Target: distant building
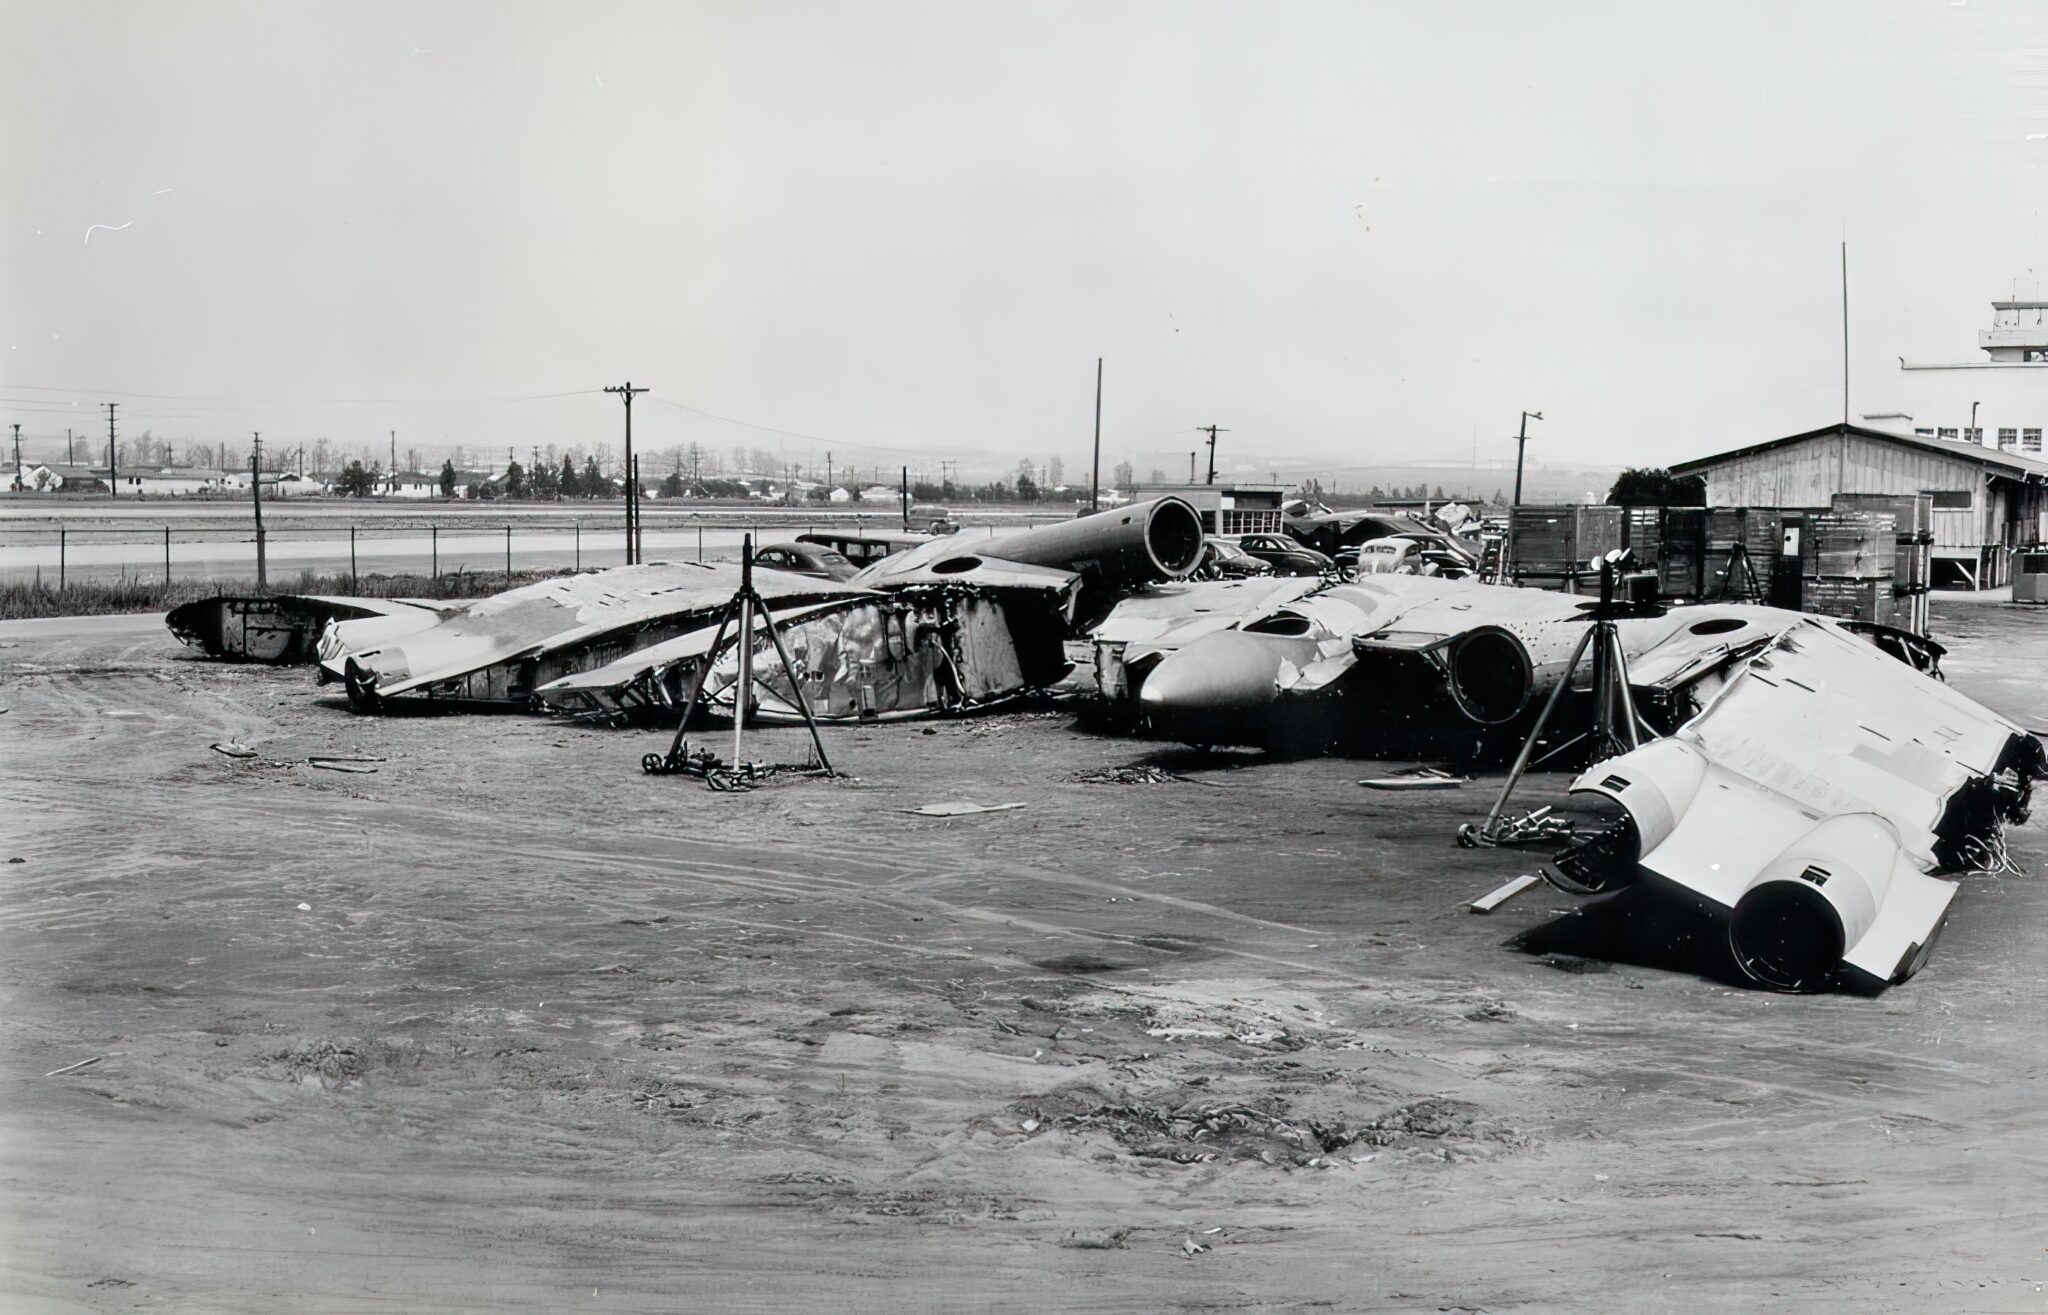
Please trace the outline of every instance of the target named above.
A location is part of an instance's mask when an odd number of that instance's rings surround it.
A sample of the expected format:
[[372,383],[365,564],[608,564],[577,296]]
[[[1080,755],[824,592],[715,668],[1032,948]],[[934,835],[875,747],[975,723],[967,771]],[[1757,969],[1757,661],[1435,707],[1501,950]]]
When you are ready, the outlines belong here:
[[428,499],[441,496],[440,475],[417,471],[398,471],[380,477],[376,491],[378,496],[406,499]]
[[1283,529],[1282,504],[1288,491],[1286,486],[1278,484],[1172,484],[1145,487],[1137,496],[1147,499],[1169,496],[1180,497],[1195,507],[1208,534],[1234,536],[1251,533],[1281,533]]
[[[158,469],[120,469],[116,482],[120,496],[186,496],[224,487],[226,482],[221,472],[209,469],[167,467]],[[103,481],[107,478],[107,471],[96,471],[95,476]]]
[[2048,460],[2021,452],[1857,425],[1838,424],[1671,465],[1672,474],[1704,477],[1707,505],[1827,509],[1835,493],[1931,494],[1935,585],[1989,588],[2008,582],[2011,550],[2048,541]]
[[1863,422],[1873,428],[1911,432],[1925,438],[1972,444],[2044,458],[2044,430],[2048,430],[2048,300],[1993,301],[1993,325],[1978,333],[1978,347],[1985,358],[1951,362],[1899,362],[1900,373],[1889,381],[1889,409],[1864,413]]

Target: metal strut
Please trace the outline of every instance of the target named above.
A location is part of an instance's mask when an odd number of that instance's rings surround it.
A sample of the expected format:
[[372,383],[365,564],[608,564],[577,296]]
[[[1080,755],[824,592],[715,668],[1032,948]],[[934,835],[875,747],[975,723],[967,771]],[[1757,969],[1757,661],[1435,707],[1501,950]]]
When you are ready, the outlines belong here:
[[[755,780],[789,768],[784,765],[748,763],[742,758],[746,717],[753,705],[753,631],[757,613],[790,680],[791,692],[811,738],[820,771],[828,777],[836,777],[800,679],[781,638],[772,612],[754,586],[752,572],[752,535],[743,536],[741,586],[722,611],[712,643],[698,667],[682,716],[667,754],[646,754],[641,761],[644,772],[656,775],[681,773],[702,776],[713,790],[747,789]],[[737,625],[736,642],[741,645],[735,690],[732,758],[722,763],[708,747],[690,752],[686,732],[703,698],[703,690],[728,628]]]
[[1643,726],[1630,689],[1626,654],[1615,624],[1614,590],[1618,560],[1614,554],[1601,560],[1601,597],[1588,631],[1581,637],[1516,758],[1483,825],[1468,823],[1459,826],[1456,839],[1462,847],[1507,845],[1568,838],[1574,829],[1571,820],[1553,816],[1549,805],[1512,819],[1505,816],[1509,799],[1530,768],[1538,741],[1551,723],[1582,662],[1591,654],[1594,713],[1591,728],[1545,755],[1546,759],[1584,740],[1591,740],[1591,763],[1634,750],[1640,743],[1638,729]]

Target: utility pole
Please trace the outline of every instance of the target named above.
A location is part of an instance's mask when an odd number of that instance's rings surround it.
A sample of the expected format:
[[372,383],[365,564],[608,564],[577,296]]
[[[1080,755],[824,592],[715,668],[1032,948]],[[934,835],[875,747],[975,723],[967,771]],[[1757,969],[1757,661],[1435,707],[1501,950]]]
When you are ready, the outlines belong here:
[[1215,455],[1218,432],[1232,432],[1213,424],[1206,427],[1197,427],[1198,431],[1206,430],[1209,435],[1209,457],[1206,484],[1214,485],[1215,478]]
[[1846,247],[1846,237],[1841,242],[1842,337],[1843,341],[1843,425],[1848,425],[1850,417],[1849,316]]
[[108,455],[110,474],[109,484],[112,496],[118,498],[118,478],[115,419],[118,403],[102,403],[108,409],[109,439]]
[[71,427],[67,427],[67,464],[75,464],[75,456],[73,431]]
[[1192,450],[1189,454],[1190,461],[1189,474],[1189,484],[1195,483],[1196,470],[1197,452]]
[[1523,457],[1527,439],[1526,426],[1530,419],[1543,420],[1543,413],[1523,410],[1521,414],[1521,419],[1517,437],[1518,447],[1514,498],[1509,510],[1508,530],[1499,565],[1500,575],[1502,583],[1512,583],[1511,574],[1514,559],[1515,537],[1515,508],[1522,504],[1523,472]]
[[828,492],[833,485],[832,473],[833,467],[833,455],[828,449],[827,456],[827,479],[826,483]]
[[908,469],[906,464],[902,469],[901,476],[901,505],[903,525],[904,530],[909,530],[909,515],[910,511]]
[[1521,420],[1517,438],[1518,445],[1515,490],[1512,506],[1519,506],[1522,502],[1523,476],[1523,455],[1528,437],[1526,430],[1527,422],[1531,419],[1544,420],[1541,412],[1529,412],[1525,410],[1521,414]]
[[13,422],[14,458],[14,471],[10,487],[17,492],[21,491],[24,486],[21,474],[22,465],[21,461],[20,434],[21,425]]
[[1094,419],[1093,453],[1091,463],[1091,512],[1099,509],[1100,426],[1103,376],[1103,359],[1098,357]]
[[251,461],[252,480],[251,486],[254,517],[258,583],[260,589],[267,587],[267,569],[265,536],[262,521],[260,490],[260,430],[253,433]]
[[628,381],[620,386],[608,386],[603,391],[621,396],[625,409],[625,462],[629,478],[626,491],[626,523],[627,565],[637,563],[636,536],[638,513],[638,484],[636,470],[633,463],[631,414],[633,400],[636,395],[648,392],[648,388],[636,388]]

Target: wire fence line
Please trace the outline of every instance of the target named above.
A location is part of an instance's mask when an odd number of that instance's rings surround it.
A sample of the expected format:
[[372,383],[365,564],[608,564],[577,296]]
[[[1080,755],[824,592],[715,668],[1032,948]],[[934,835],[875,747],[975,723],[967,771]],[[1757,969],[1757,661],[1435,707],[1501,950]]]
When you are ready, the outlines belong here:
[[[619,519],[540,515],[490,521],[468,515],[455,519],[383,517],[342,522],[323,518],[288,519],[262,528],[260,554],[269,573],[415,574],[437,577],[445,573],[600,568],[625,564],[625,530]],[[67,585],[145,579],[175,582],[258,578],[259,534],[251,521],[205,518],[155,523],[136,518],[97,525],[0,520],[0,581]],[[648,560],[716,560],[735,556],[747,537],[757,546],[819,533],[901,532],[897,517],[750,516],[743,514],[698,513],[646,519],[639,537]],[[1034,516],[960,530],[964,541],[1057,518]]]

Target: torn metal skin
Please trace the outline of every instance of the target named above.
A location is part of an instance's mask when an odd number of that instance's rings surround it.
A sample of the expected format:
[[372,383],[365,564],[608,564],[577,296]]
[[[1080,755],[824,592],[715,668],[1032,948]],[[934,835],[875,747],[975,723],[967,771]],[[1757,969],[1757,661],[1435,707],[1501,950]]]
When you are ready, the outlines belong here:
[[[1240,595],[1238,606],[1205,607],[1206,597],[1145,595],[1122,604],[1096,633],[1098,687],[1103,697],[1160,735],[1200,745],[1245,744],[1281,750],[1484,755],[1518,744],[1586,631],[1593,600],[1564,594],[1429,577],[1381,575],[1301,591]],[[1736,661],[1805,618],[1799,613],[1751,605],[1715,604],[1650,611],[1617,622],[1639,710],[1655,732],[1669,731],[1692,714]]]
[[1776,990],[1811,991],[1839,985],[1871,992],[1905,980],[1924,965],[1957,889],[1933,873],[2003,866],[2003,826],[2026,819],[2033,782],[2048,772],[2041,742],[2015,725],[1829,622],[1803,617],[1733,672],[1700,712],[1671,736],[1591,767],[1573,783],[1574,793],[1619,807],[1619,818],[1599,834],[1558,854],[1554,867],[1586,892],[1638,883],[1684,900],[1722,921],[1735,965],[1750,981]]
[[[335,626],[331,655],[323,656],[323,671],[338,671],[347,684],[351,706],[374,712],[394,698],[472,706],[530,707],[539,686],[615,661],[633,652],[710,625],[739,586],[740,567],[726,564],[659,563],[632,566],[538,582],[480,600],[425,629],[395,637],[380,633],[365,647],[350,647]],[[851,586],[762,568],[755,572],[755,585],[764,597],[790,607],[864,593]]]
[[432,601],[326,596],[275,595],[271,596],[221,596],[191,601],[169,611],[165,625],[182,642],[218,659],[284,665],[300,665],[316,661],[321,634],[334,623],[364,620],[431,626],[442,617],[444,605]]

